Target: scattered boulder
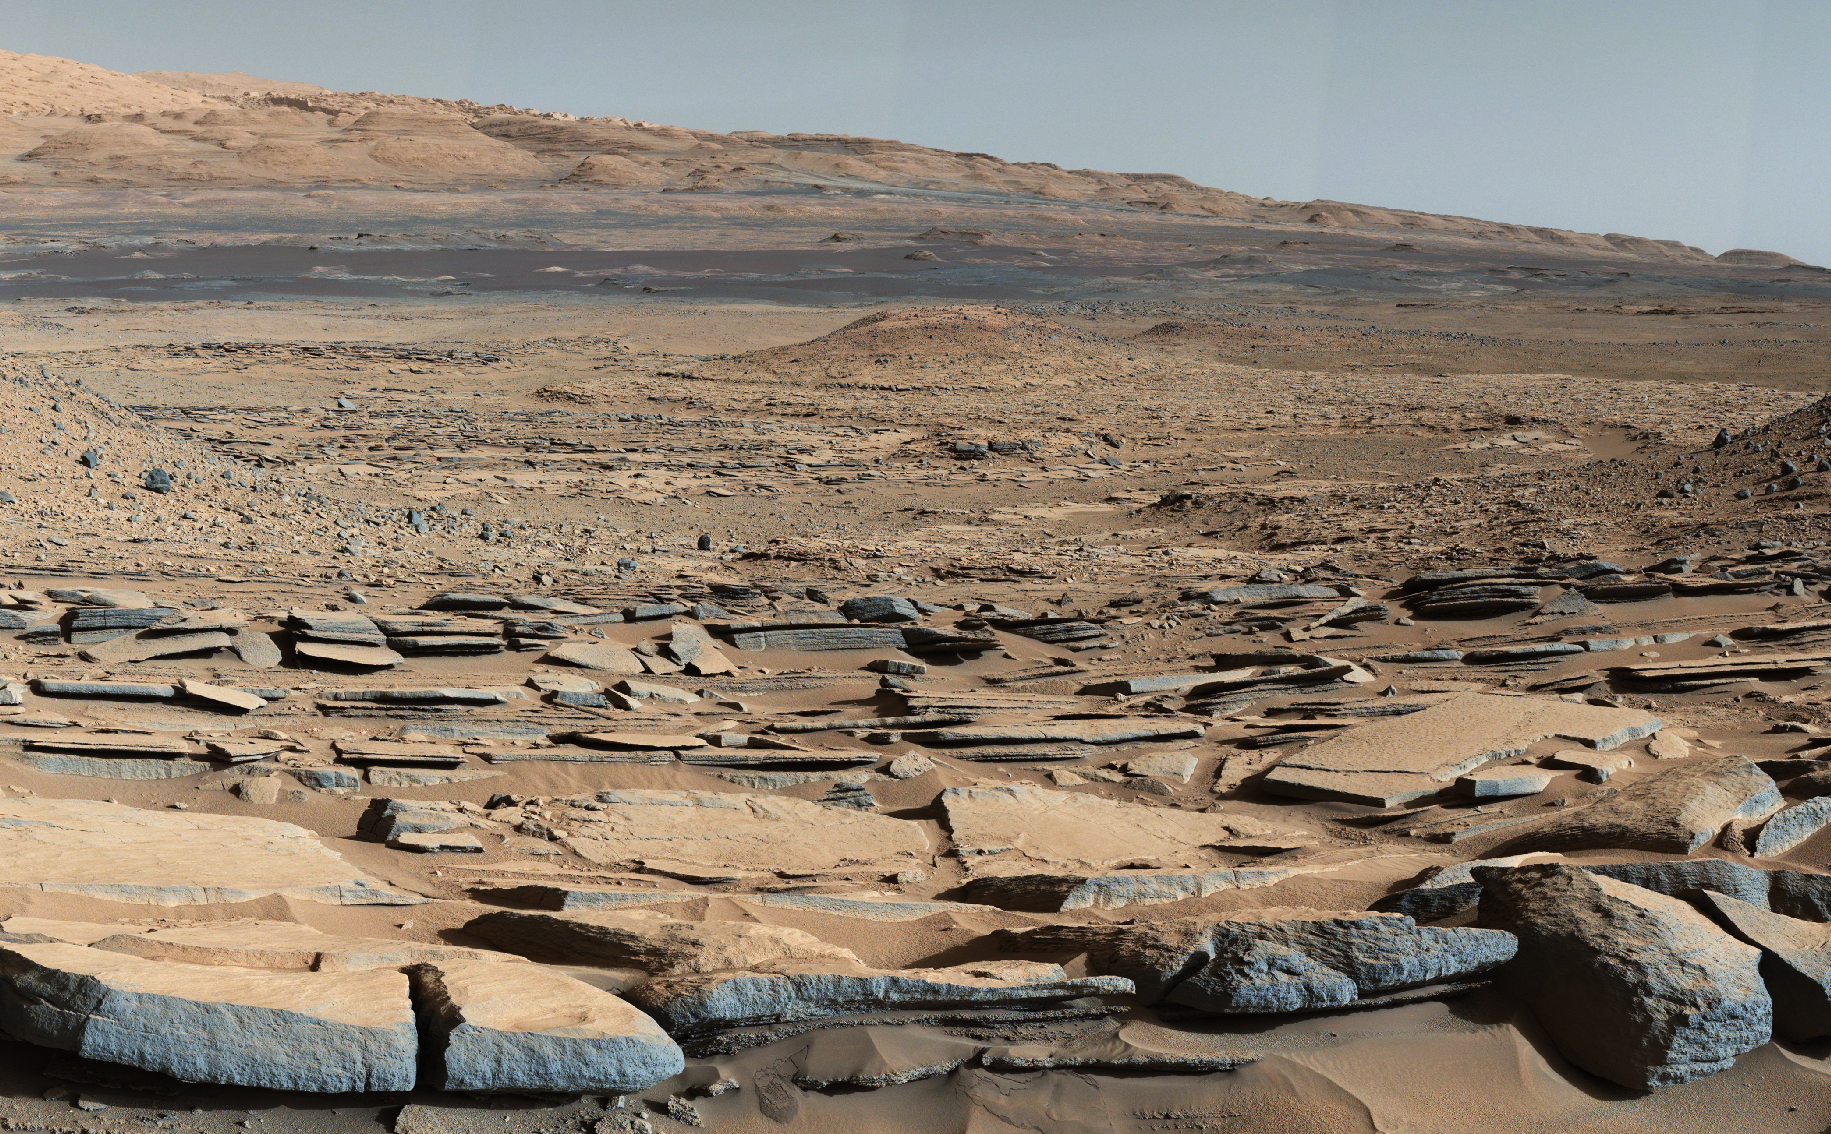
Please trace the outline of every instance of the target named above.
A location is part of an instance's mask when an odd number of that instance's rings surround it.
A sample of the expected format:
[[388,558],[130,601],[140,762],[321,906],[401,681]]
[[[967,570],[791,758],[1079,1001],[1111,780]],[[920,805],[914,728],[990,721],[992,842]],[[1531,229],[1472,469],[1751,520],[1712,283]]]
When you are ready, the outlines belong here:
[[1518,935],[1518,956],[1501,971],[1501,986],[1531,1006],[1561,1052],[1576,1065],[1620,1085],[1641,1090],[1687,1082],[1729,1067],[1737,1056],[1770,1040],[1774,1007],[1759,970],[1760,951],[1732,938],[1686,902],[1561,863],[1477,868],[1473,877],[1483,887],[1479,924]]

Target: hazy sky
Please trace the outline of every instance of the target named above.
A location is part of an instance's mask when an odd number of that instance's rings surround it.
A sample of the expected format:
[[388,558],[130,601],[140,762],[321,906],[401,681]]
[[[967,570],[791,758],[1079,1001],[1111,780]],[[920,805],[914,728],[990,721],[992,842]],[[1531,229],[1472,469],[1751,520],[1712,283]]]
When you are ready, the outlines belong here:
[[0,0],[0,48],[69,57],[119,70],[239,71],[337,88],[442,96],[706,128],[851,133],[1078,167],[1179,173],[1211,186],[1288,199],[1325,198],[1584,230],[1680,239],[1717,252],[1733,246],[1775,249],[1831,265],[1831,0],[639,0],[85,0]]

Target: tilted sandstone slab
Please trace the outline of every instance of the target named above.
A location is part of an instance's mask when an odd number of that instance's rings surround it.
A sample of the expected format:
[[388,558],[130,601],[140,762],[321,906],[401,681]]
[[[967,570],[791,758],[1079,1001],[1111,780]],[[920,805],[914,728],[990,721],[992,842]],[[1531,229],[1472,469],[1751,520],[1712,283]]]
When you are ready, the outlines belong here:
[[1418,927],[1411,918],[1393,914],[1274,908],[1232,912],[1216,918],[1185,918],[1125,925],[1057,925],[994,934],[1005,951],[1087,954],[1091,970],[1127,977],[1145,1003],[1166,1001],[1217,1014],[1287,1013],[1347,1007],[1380,994],[1467,979],[1502,965],[1515,954],[1512,934],[1485,929]]
[[1302,799],[1339,800],[1388,808],[1442,791],[1460,776],[1489,761],[1521,754],[1532,744],[1554,736],[1603,751],[1654,733],[1662,722],[1642,711],[1575,704],[1547,697],[1470,692],[1403,716],[1375,720],[1287,755],[1261,779],[1266,791]]
[[1644,1090],[1693,1080],[1729,1067],[1737,1056],[1770,1040],[1774,1007],[1759,970],[1760,951],[1731,937],[1686,902],[1567,865],[1535,864],[1510,867],[1480,867],[1473,874],[1483,888],[1479,923],[1518,935],[1519,955],[1502,971],[1501,986],[1531,1007],[1561,1052],[1574,1064],[1621,1085]]
[[1061,868],[1093,869],[1142,864],[1158,867],[1217,868],[1231,863],[1220,850],[1263,852],[1315,845],[1319,837],[1309,832],[1241,813],[1201,813],[1129,803],[1086,794],[1015,785],[944,789],[939,800],[959,855],[976,868],[995,856],[1000,865],[1018,861]]
[[1831,926],[1792,918],[1713,891],[1700,891],[1695,900],[1700,908],[1741,941],[1762,950],[1759,969],[1774,1004],[1774,1032],[1784,1038],[1803,1042],[1831,1035]]
[[543,966],[488,960],[445,959],[418,964],[409,969],[427,1048],[437,1077],[428,1086],[455,1091],[625,1092],[643,1090],[684,1070],[682,1051],[654,1020],[621,998]]
[[[1620,863],[1574,862],[1572,866],[1670,896],[1691,899],[1701,890],[1715,891],[1767,910],[1814,922],[1831,921],[1831,876],[1788,870],[1768,870],[1721,859],[1702,859]],[[1473,872],[1477,867],[1518,865],[1528,862],[1561,861],[1561,856],[1551,852],[1529,852],[1517,855],[1451,864],[1432,869],[1410,888],[1389,895],[1375,903],[1375,909],[1406,914],[1420,921],[1438,920],[1476,905],[1482,889]]]
[[425,899],[398,891],[366,877],[320,841],[313,832],[291,824],[256,818],[146,810],[105,802],[28,797],[0,799],[0,885],[159,905],[244,901],[272,895],[336,904],[417,904]]
[[784,961],[858,961],[851,951],[827,943],[803,931],[781,926],[729,921],[686,921],[653,910],[615,909],[554,912],[498,911],[482,915],[465,925],[465,932],[511,951],[539,957],[618,967],[638,968],[650,973],[701,972],[748,969]]
[[1503,853],[1598,848],[1632,849],[1689,855],[1708,843],[1732,820],[1757,821],[1778,810],[1784,803],[1772,778],[1743,756],[1731,755],[1671,767],[1630,785],[1611,795],[1545,823],[1507,842]]
[[766,970],[664,975],[632,989],[628,997],[677,1036],[700,1034],[729,1028],[914,1008],[1040,1010],[1084,998],[1131,993],[1131,982],[1111,977],[1069,978],[1058,965],[1019,961],[1003,961],[936,969],[882,970],[859,965],[816,962],[783,962]]
[[171,964],[71,944],[0,944],[0,1026],[16,1038],[90,1058],[155,1071],[187,1081],[322,1092],[404,1091],[414,1086],[419,1042],[405,975],[391,971],[312,973]]
[[794,798],[756,794],[631,789],[599,792],[603,810],[580,812],[564,845],[592,862],[603,864],[659,860],[764,872],[783,870],[809,874],[847,867],[881,867],[891,872],[930,862],[931,852],[924,830],[913,822],[851,809],[833,808]]

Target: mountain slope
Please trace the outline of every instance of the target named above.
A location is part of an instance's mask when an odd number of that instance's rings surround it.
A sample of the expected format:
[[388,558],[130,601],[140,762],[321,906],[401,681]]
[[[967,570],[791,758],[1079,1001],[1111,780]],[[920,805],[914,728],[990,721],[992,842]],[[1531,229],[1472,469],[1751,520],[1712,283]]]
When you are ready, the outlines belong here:
[[1601,235],[1327,201],[1287,202],[1204,187],[1175,174],[1070,170],[1048,163],[1008,162],[987,154],[939,150],[891,140],[820,134],[717,133],[611,117],[593,118],[423,97],[330,91],[312,84],[258,79],[236,72],[215,74],[151,71],[131,76],[68,60],[0,52],[0,108],[15,116],[0,123],[0,186],[55,186],[252,188],[350,186],[716,193],[791,189],[806,192],[942,192],[1011,200],[1062,201],[1296,226],[1445,235],[1547,246],[1564,254],[1660,262],[1709,263],[1710,254],[1679,242],[1612,234]]

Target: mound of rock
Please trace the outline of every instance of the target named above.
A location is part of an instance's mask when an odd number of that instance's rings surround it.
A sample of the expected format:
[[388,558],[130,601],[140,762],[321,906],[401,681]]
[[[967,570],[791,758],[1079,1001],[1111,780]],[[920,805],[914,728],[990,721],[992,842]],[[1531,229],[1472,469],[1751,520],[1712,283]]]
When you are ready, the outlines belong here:
[[1518,956],[1501,971],[1502,988],[1530,1005],[1562,1053],[1576,1065],[1623,1086],[1644,1089],[1687,1082],[1729,1067],[1737,1056],[1769,1041],[1775,1009],[1760,970],[1761,951],[1733,938],[1684,901],[1558,863],[1510,867],[1480,867],[1473,874],[1483,888],[1479,923],[1518,935]]

